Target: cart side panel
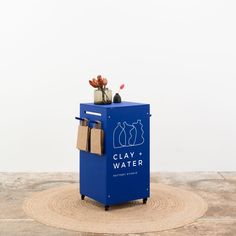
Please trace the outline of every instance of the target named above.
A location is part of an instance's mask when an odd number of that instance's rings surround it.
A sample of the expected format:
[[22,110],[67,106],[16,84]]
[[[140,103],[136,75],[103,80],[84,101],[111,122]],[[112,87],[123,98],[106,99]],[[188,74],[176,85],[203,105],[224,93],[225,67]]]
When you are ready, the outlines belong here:
[[150,193],[150,114],[150,109],[148,104],[143,105],[113,108],[108,110],[108,118],[107,135],[109,136],[107,154],[107,203],[110,205],[143,198],[149,197]]
[[[100,202],[101,203],[106,204],[106,150],[104,150],[104,155],[101,156],[94,154],[88,152],[80,151],[80,193],[91,198]],[[102,128],[106,131],[106,109],[99,106],[95,106],[91,105],[81,104],[80,107],[80,114],[81,118],[86,118],[92,121],[98,120],[102,122]],[[101,117],[93,114],[85,113],[87,112],[93,112],[101,114]],[[104,137],[104,143],[106,143],[106,134]],[[90,123],[90,128],[94,124]]]

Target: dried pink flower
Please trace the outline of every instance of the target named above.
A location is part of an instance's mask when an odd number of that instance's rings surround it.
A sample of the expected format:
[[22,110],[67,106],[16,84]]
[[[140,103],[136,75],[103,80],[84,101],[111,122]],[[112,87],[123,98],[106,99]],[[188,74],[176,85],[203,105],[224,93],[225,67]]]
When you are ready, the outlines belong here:
[[125,86],[125,84],[123,84],[120,86],[120,90],[122,90]]

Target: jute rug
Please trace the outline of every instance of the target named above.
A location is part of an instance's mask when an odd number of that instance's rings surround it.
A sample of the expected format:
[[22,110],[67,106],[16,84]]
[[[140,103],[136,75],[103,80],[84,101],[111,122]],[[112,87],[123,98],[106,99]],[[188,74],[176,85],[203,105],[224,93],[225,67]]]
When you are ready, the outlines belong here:
[[110,207],[109,211],[104,211],[104,206],[86,197],[85,200],[81,200],[77,183],[51,189],[36,193],[24,203],[23,208],[27,215],[40,222],[48,225],[75,231],[99,233],[139,233],[159,231],[180,227],[190,223],[203,216],[207,209],[207,204],[201,197],[189,191],[160,184],[151,184],[151,198],[148,199],[147,204],[143,204],[142,200],[134,201],[128,203]]

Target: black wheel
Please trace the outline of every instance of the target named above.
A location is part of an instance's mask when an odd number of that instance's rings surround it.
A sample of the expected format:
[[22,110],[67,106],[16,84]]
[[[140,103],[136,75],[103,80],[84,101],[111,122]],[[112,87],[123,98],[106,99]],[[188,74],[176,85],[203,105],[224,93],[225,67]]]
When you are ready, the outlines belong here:
[[147,202],[147,198],[143,198],[143,204],[146,204]]
[[105,211],[108,211],[109,209],[109,205],[105,205]]
[[85,196],[86,195],[81,195],[81,200],[84,200]]

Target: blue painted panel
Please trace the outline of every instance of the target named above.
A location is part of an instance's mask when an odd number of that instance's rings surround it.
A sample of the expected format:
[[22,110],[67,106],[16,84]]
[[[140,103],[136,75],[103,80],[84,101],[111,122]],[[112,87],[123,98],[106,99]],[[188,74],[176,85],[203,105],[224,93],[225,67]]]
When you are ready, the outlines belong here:
[[[95,105],[90,103],[80,104],[80,117],[87,118],[93,121],[98,120],[102,121],[105,136],[104,149],[104,155],[100,156],[86,152],[80,151],[80,193],[94,199],[103,204],[110,205],[116,204],[137,199],[145,198],[150,196],[150,122],[150,117],[149,104],[134,103],[128,102],[108,105]],[[91,112],[100,113],[99,116],[89,113]]]
[[140,106],[122,107],[114,109],[110,109],[108,113],[110,120],[108,123],[108,134],[111,138],[108,145],[110,147],[107,153],[108,160],[107,161],[107,180],[108,186],[107,191],[108,197],[108,204],[110,205],[128,201],[143,198],[149,197],[150,181],[149,135],[150,137],[149,128],[149,122],[150,116],[149,109],[149,105],[138,105]]
[[[80,151],[80,193],[84,195],[92,198],[102,203],[105,203],[106,199],[106,160],[105,155],[100,156],[98,155],[83,151]],[[80,118],[86,118],[92,121],[98,120],[102,122],[102,128],[106,131],[106,110],[101,107],[80,104]],[[97,116],[85,113],[86,112],[96,112],[101,113],[101,116]],[[90,123],[89,126],[92,127],[93,123]],[[106,152],[106,150],[103,151]]]

